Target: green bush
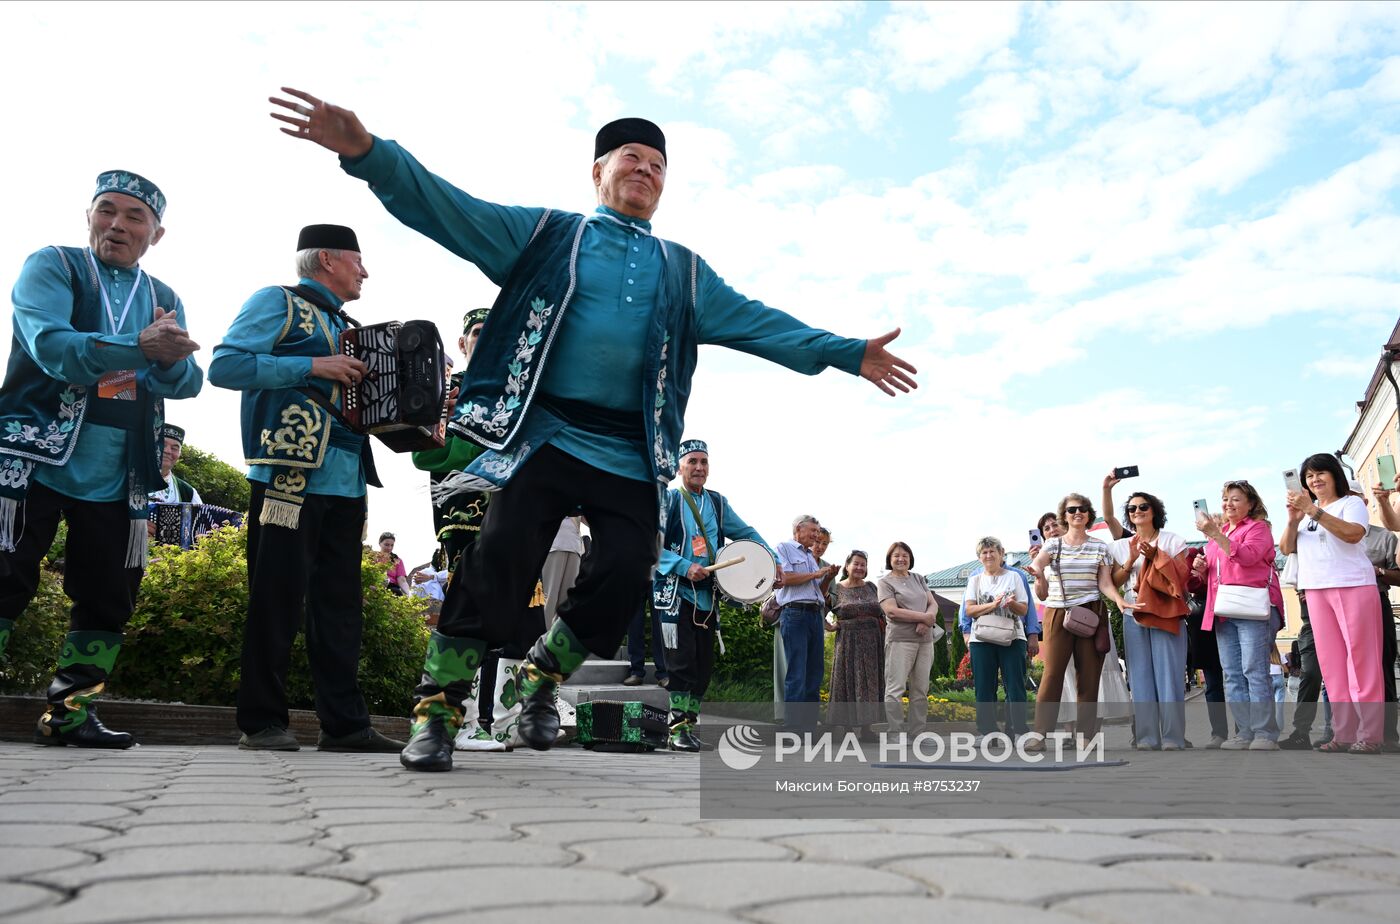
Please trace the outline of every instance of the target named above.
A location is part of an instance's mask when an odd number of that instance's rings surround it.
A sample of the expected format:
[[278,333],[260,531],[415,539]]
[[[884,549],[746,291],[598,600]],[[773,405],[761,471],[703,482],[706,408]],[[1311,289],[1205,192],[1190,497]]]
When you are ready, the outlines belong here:
[[250,503],[250,486],[243,471],[227,464],[212,454],[186,443],[182,449],[181,457],[173,469],[173,473],[191,484],[198,492],[203,502],[246,513]]
[[[225,528],[206,535],[190,552],[169,546],[154,547],[135,612],[126,628],[125,645],[109,683],[110,694],[129,698],[223,706],[234,706],[239,682],[241,650],[247,607],[246,530]],[[362,558],[361,581],[364,604],[364,625],[359,680],[371,713],[400,715],[410,708],[428,636],[419,601],[390,594],[384,586],[382,566],[366,555]],[[45,571],[38,594],[15,629],[8,657],[0,661],[0,692],[30,692],[46,684],[53,670],[62,636],[67,630],[67,601],[62,592],[60,575]],[[291,708],[313,708],[314,699],[302,636],[298,635],[292,654],[287,693]]]
[[5,653],[0,656],[0,694],[26,695],[42,692],[48,685],[69,624],[69,602],[63,592],[61,573],[43,567],[36,595],[16,624]]

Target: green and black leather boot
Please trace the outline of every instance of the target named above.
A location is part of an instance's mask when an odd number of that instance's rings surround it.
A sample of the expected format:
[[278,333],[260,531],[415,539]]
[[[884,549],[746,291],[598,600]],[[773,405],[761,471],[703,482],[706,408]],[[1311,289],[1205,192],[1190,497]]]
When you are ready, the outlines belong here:
[[669,745],[672,750],[686,752],[699,752],[701,742],[692,734],[699,707],[698,700],[689,693],[673,691],[670,695],[670,706],[669,723],[671,731]]
[[417,703],[413,710],[412,734],[400,757],[401,764],[408,769],[420,771],[450,771],[455,737],[464,720],[463,704],[469,695],[485,651],[485,643],[474,639],[451,637],[434,631],[430,639],[420,683],[416,689]]
[[555,702],[555,691],[586,659],[589,652],[572,632],[562,618],[556,618],[547,633],[536,641],[528,653],[517,674],[522,705],[516,730],[517,736],[532,749],[547,750],[556,742],[561,722]]
[[121,647],[122,634],[90,630],[67,633],[55,675],[47,691],[48,708],[39,720],[34,735],[34,741],[42,745],[113,749],[127,749],[136,743],[130,733],[110,731],[101,723],[91,702],[104,690],[106,680],[114,666]]

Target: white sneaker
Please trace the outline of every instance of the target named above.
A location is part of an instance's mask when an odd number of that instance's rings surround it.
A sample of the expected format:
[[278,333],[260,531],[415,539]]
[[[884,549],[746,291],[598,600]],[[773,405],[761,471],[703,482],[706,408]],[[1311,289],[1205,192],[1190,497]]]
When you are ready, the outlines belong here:
[[1279,747],[1276,741],[1261,737],[1253,739],[1248,746],[1248,750],[1263,751],[1278,751]]
[[1212,736],[1209,742],[1204,747],[1204,749],[1220,749],[1227,739],[1219,736]]
[[454,748],[461,751],[480,751],[503,752],[508,749],[505,742],[497,741],[490,733],[473,721],[462,728],[455,739]]
[[1252,744],[1252,739],[1244,739],[1237,736],[1225,741],[1220,745],[1220,749],[1225,750],[1243,750],[1251,748]]

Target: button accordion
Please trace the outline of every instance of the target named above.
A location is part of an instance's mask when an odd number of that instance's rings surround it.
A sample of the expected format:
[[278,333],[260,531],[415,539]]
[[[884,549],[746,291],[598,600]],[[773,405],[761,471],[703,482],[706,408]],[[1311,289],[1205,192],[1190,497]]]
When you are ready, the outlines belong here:
[[187,550],[191,548],[199,537],[221,526],[242,526],[244,514],[230,509],[208,504],[154,502],[149,504],[148,517],[155,527],[154,544],[175,545]]
[[445,442],[447,407],[446,354],[435,324],[421,321],[392,322],[349,328],[340,334],[341,352],[365,362],[367,375],[356,385],[344,389],[343,416],[354,431],[375,436],[395,453],[441,448]]

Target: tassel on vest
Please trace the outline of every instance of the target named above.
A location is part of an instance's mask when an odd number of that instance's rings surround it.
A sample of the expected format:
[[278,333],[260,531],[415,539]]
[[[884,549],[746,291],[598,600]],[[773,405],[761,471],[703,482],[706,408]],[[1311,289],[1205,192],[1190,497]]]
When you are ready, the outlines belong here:
[[17,542],[20,537],[16,530],[16,523],[18,518],[21,501],[14,498],[0,497],[0,551],[9,552],[14,552]]
[[299,520],[301,512],[301,505],[287,501],[265,498],[259,516],[259,524],[265,526],[280,526],[294,530],[299,528]]

